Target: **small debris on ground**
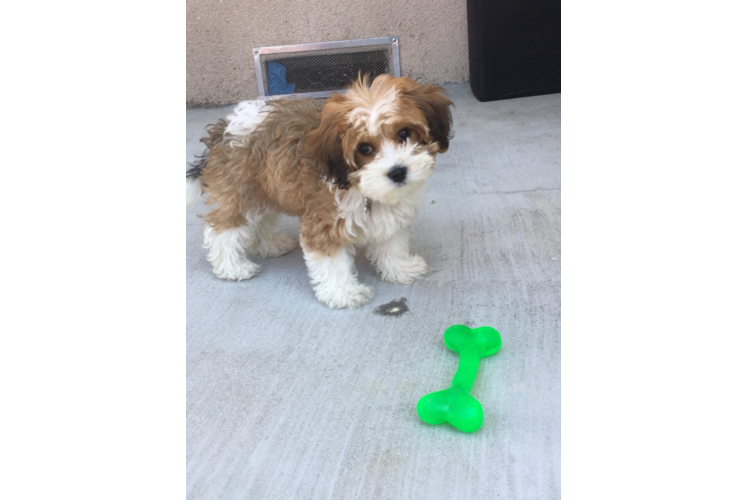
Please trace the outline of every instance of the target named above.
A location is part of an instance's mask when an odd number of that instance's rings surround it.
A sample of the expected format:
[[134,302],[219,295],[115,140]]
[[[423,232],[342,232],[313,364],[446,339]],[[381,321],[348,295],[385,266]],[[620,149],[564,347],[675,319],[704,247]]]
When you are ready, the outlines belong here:
[[407,300],[404,296],[398,300],[394,300],[388,303],[381,305],[376,308],[374,312],[377,314],[385,316],[400,316],[409,310],[406,304]]

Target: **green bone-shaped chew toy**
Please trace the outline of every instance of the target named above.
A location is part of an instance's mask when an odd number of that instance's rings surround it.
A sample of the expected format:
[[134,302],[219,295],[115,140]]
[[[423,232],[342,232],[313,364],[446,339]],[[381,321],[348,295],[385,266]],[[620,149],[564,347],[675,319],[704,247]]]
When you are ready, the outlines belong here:
[[480,358],[495,354],[500,349],[502,342],[499,332],[493,328],[487,326],[471,329],[462,325],[453,325],[445,330],[444,339],[446,346],[460,356],[458,369],[449,388],[422,396],[417,405],[417,411],[421,419],[428,424],[436,425],[447,422],[462,432],[474,432],[481,427],[483,420],[483,410],[481,404],[469,394],[477,374]]

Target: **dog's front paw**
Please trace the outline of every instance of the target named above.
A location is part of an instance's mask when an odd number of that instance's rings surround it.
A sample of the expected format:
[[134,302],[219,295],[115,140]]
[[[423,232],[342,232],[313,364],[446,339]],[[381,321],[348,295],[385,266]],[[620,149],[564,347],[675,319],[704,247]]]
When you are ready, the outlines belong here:
[[322,302],[331,308],[337,309],[340,308],[347,308],[354,309],[369,302],[375,295],[375,290],[371,287],[359,284],[355,285],[339,286],[334,289],[327,290],[319,288],[315,291],[317,298]]
[[425,275],[428,271],[428,266],[424,258],[418,255],[412,255],[407,259],[400,261],[389,262],[387,267],[382,267],[380,270],[382,280],[389,283],[409,284]]

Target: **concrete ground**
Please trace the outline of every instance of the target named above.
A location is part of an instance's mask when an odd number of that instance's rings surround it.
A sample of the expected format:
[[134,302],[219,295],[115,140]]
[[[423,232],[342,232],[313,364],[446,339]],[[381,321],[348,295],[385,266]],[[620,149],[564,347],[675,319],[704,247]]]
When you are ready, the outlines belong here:
[[[356,310],[330,310],[314,298],[299,247],[278,259],[259,259],[263,272],[245,283],[217,280],[205,258],[199,214],[208,211],[200,202],[187,210],[187,493],[188,499],[396,499],[558,499],[560,495],[560,94],[483,103],[476,101],[467,85],[448,86],[454,108],[454,138],[447,153],[439,156],[424,205],[412,227],[412,250],[426,258],[432,273],[410,286],[382,283],[367,262],[357,257],[360,281],[377,288],[373,302]],[[419,420],[415,405],[422,395],[448,387],[459,359],[443,345],[443,334],[446,327],[459,323],[471,326],[490,325],[502,332],[503,345],[498,354],[483,359],[471,393],[482,403],[486,417],[481,430],[466,435],[446,425],[430,426]],[[187,110],[187,158],[201,151],[204,126],[229,112],[231,108]],[[377,314],[378,306],[404,297],[409,311],[398,317]],[[281,232],[297,239],[298,220],[284,218]]]

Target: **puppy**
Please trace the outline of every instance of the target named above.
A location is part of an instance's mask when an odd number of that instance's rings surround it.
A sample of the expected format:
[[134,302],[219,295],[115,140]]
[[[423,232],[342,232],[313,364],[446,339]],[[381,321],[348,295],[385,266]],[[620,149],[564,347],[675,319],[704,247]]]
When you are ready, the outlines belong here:
[[216,276],[229,280],[249,279],[259,272],[260,266],[248,258],[247,253],[269,257],[282,255],[295,247],[295,241],[273,231],[281,213],[300,217],[300,243],[316,297],[331,308],[355,308],[370,301],[375,290],[358,282],[354,265],[355,248],[361,246],[385,282],[408,284],[425,275],[429,268],[422,257],[410,253],[408,228],[423,200],[427,181],[434,169],[436,153],[446,153],[451,137],[451,102],[439,86],[416,84],[412,79],[380,75],[369,85],[368,78],[360,78],[342,94],[334,94],[325,101],[295,99],[241,102],[231,115],[211,127],[203,141],[208,148],[187,173],[187,206],[205,194],[212,211],[205,216],[204,245]]

